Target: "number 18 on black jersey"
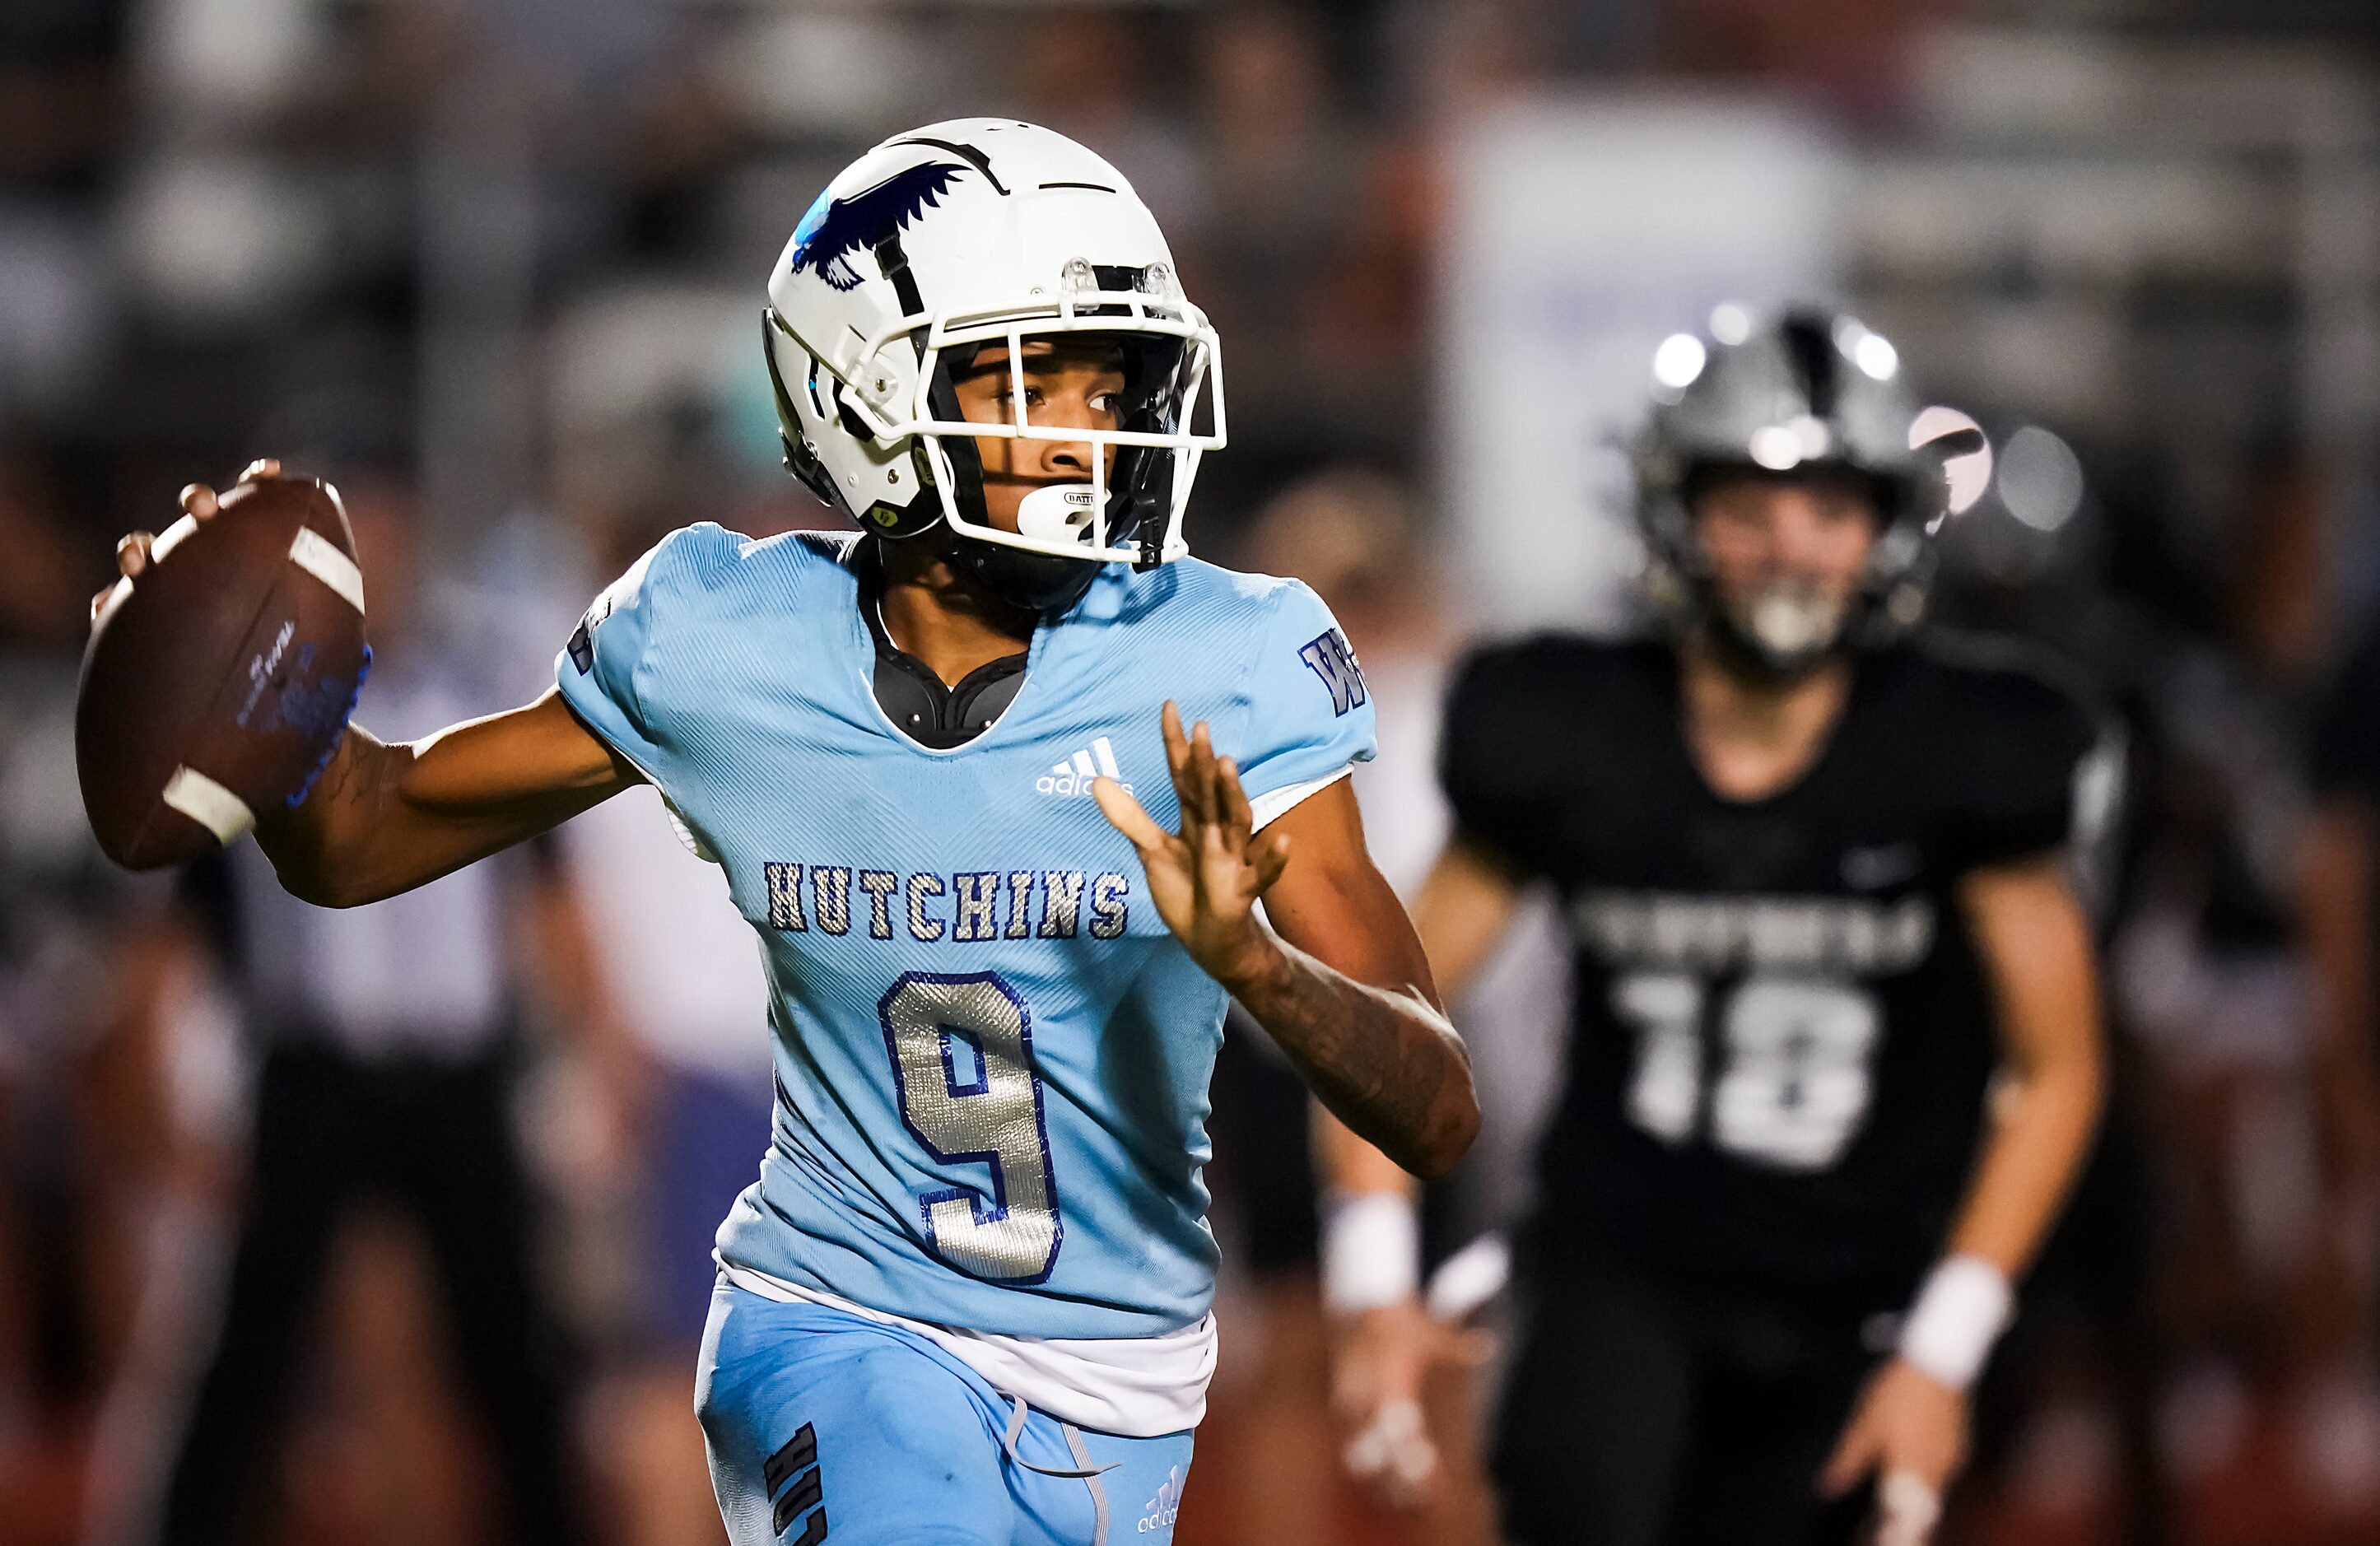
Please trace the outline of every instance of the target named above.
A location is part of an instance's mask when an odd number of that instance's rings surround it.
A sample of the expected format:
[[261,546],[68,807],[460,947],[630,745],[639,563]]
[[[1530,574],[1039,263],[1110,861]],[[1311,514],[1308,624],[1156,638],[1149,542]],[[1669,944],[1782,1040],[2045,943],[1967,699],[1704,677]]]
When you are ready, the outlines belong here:
[[2068,845],[2108,803],[2110,779],[2093,717],[2043,676],[1969,646],[1925,640],[1860,657],[1843,714],[1811,769],[1771,797],[1736,802],[1711,792],[1684,745],[1675,654],[1667,645],[1545,637],[1476,652],[1456,675],[1441,741],[1441,773],[1463,838],[1521,879],[1548,882],[1558,894],[1575,952],[1573,1027],[1562,1091],[1540,1149],[1540,1247],[1616,1252],[1659,1274],[1729,1287],[1898,1306],[1940,1248],[1973,1163],[1996,1048],[1990,992],[1957,905],[1958,882],[1973,870],[2035,858]]

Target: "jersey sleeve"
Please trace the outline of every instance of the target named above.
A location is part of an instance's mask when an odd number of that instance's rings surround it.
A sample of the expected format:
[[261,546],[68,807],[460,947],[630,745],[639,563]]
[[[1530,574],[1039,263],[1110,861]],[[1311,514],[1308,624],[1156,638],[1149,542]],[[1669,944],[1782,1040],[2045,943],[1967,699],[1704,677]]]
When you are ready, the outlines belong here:
[[2307,772],[2312,789],[2318,797],[2345,797],[2380,807],[2380,627],[2368,634],[2325,692],[2314,724]]
[[2122,775],[2120,741],[2112,725],[2074,694],[2032,674],[2008,671],[1982,684],[1963,721],[1963,734],[1946,737],[1945,746],[1954,758],[1949,830],[1952,865],[1960,871],[2012,863],[2061,849],[2095,847],[2117,801]]
[[1260,827],[1376,753],[1375,710],[1356,656],[1326,604],[1303,582],[1286,581],[1272,594],[1272,609],[1252,672],[1248,734],[1239,760],[1242,784]]
[[672,547],[682,534],[674,533],[642,556],[596,597],[556,659],[556,681],[565,703],[595,734],[628,761],[650,774],[659,760],[659,749],[640,690],[640,678],[650,656],[656,618],[674,565]]
[[1462,661],[1452,676],[1445,698],[1439,745],[1439,774],[1460,837],[1517,874],[1531,873],[1531,856],[1540,851],[1548,810],[1548,782],[1542,774],[1550,728],[1530,707],[1545,696],[1531,686],[1536,676],[1527,646],[1505,645],[1481,649]]

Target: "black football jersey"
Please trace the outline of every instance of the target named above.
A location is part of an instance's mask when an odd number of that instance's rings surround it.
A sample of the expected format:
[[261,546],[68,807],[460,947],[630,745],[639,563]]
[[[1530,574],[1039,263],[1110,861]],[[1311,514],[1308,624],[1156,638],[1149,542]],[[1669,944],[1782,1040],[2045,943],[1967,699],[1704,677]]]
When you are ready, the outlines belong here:
[[1958,882],[1971,870],[2045,854],[2069,842],[2098,724],[2073,696],[1977,643],[1929,639],[1860,656],[1842,715],[1805,774],[1769,798],[1737,802],[1711,792],[1683,740],[1677,656],[1668,645],[1548,636],[1482,650],[1464,663],[1451,686],[1441,741],[1441,774],[1463,837],[1521,877],[1552,883],[1575,945],[1574,1022],[1563,1087],[1540,1150],[1537,1239],[1542,1248],[1617,1251],[1653,1272],[1730,1288],[1897,1307],[1940,1248],[1970,1175],[1997,1049],[1992,995],[1957,903]]

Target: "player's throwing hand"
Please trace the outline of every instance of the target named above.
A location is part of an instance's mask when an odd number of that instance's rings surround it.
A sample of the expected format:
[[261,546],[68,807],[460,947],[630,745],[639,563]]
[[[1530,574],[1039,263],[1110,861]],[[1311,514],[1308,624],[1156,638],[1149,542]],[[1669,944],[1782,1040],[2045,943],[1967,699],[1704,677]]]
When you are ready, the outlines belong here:
[[[116,546],[118,570],[125,578],[137,578],[148,566],[155,539],[154,534],[141,530],[122,537]],[[210,520],[219,510],[220,499],[213,488],[202,483],[191,483],[181,491],[178,501],[182,509],[199,521]],[[268,457],[253,460],[241,473],[237,482],[243,484],[277,479],[283,474],[279,460]],[[94,594],[90,607],[94,625],[115,587],[110,586]]]
[[1184,733],[1177,705],[1169,700],[1162,711],[1163,736],[1171,775],[1180,801],[1181,832],[1170,834],[1150,818],[1132,794],[1111,778],[1097,779],[1092,792],[1105,816],[1137,847],[1159,914],[1201,968],[1227,986],[1248,980],[1262,968],[1269,953],[1267,932],[1254,918],[1254,903],[1279,879],[1288,860],[1289,840],[1276,829],[1256,834],[1253,815],[1232,759],[1216,754],[1205,721]]

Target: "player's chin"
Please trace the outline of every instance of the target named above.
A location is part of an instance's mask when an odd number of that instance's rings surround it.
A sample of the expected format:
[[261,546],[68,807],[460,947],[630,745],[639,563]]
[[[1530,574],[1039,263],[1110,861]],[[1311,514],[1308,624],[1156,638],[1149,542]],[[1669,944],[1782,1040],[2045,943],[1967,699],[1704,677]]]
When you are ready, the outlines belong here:
[[1041,484],[1025,481],[997,482],[987,477],[984,489],[984,523],[994,530],[1014,535],[1020,530],[1020,511],[1025,496]]

